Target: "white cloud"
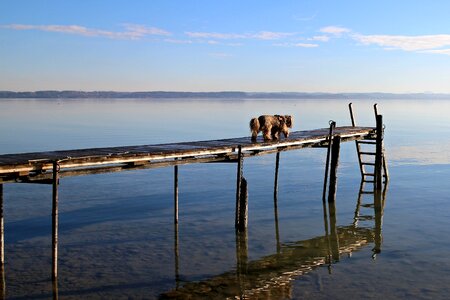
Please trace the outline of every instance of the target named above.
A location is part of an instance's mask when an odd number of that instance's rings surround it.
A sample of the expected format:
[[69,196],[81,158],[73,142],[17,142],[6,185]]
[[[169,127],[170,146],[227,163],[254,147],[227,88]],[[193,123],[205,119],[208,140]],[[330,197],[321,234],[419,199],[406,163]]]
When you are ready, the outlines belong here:
[[326,42],[330,40],[330,37],[326,35],[321,35],[317,36],[312,36],[314,37],[307,39],[310,40],[317,41]]
[[93,37],[105,37],[115,39],[139,39],[148,36],[156,35],[163,36],[169,36],[171,33],[162,29],[154,27],[148,27],[143,25],[131,24],[123,24],[126,30],[124,31],[111,31],[103,30],[76,25],[36,25],[14,24],[0,26],[1,28],[17,30],[33,30],[62,33],[79,35]]
[[440,49],[432,50],[420,51],[424,53],[443,54],[446,55],[450,55],[450,48],[446,48],[448,49]]
[[172,39],[171,39],[165,39],[164,41],[169,43],[178,44],[191,44],[194,43],[190,40],[186,40]]
[[294,46],[299,47],[310,48],[314,48],[319,46],[318,44],[306,43],[297,43],[295,44],[294,45]]
[[347,33],[351,32],[351,30],[347,28],[338,26],[326,26],[328,27],[324,27],[319,30],[320,32],[334,35],[339,36],[345,33]]
[[367,45],[374,44],[385,47],[393,49],[400,49],[406,51],[412,51],[429,50],[443,47],[450,46],[450,35],[445,34],[435,35],[404,36],[402,35],[369,35],[354,34],[352,37],[363,44]]
[[268,40],[272,40],[284,38],[290,36],[294,35],[297,33],[277,32],[265,31],[261,31],[261,32],[249,34],[249,33],[244,34],[230,33],[206,32],[185,32],[186,35],[193,38],[217,39],[249,39]]

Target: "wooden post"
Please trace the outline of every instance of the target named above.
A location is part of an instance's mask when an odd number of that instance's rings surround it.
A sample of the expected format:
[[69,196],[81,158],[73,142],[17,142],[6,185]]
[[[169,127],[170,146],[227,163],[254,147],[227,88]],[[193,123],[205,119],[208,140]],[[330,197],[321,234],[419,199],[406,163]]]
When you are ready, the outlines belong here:
[[238,231],[242,232],[246,231],[248,222],[248,194],[247,183],[246,179],[242,176],[241,185],[240,203],[239,206],[239,216]]
[[240,204],[241,190],[241,185],[243,173],[243,160],[242,149],[240,145],[238,148],[238,157],[237,174],[236,193],[236,197],[235,218],[235,228],[238,229],[239,223]]
[[375,166],[374,171],[375,175],[374,182],[374,189],[377,190],[381,190],[382,188],[382,173],[383,151],[383,120],[382,115],[376,115],[376,145]]
[[325,172],[324,182],[323,191],[323,202],[325,202],[326,193],[328,176],[329,168],[330,154],[333,141],[332,140],[333,132],[336,125],[336,122],[332,121],[330,121],[330,125],[328,141],[327,155],[326,159]]
[[58,280],[56,277],[52,279],[52,284],[53,296],[53,300],[58,300],[59,298],[58,284]]
[[349,103],[349,109],[351,120],[352,126],[354,127],[356,126],[355,122],[355,118],[354,117],[352,103]]
[[341,137],[336,135],[333,139],[333,141],[331,159],[330,181],[329,191],[328,198],[328,202],[335,202],[336,198],[337,182],[337,171],[339,163],[339,157],[340,147]]
[[174,167],[174,223],[177,224],[178,222],[178,167],[176,164]]
[[6,283],[5,276],[4,255],[4,225],[3,196],[3,184],[0,184],[0,256],[1,262],[0,260],[1,281],[1,291],[2,299],[6,299]]
[[3,184],[0,184],[0,263],[3,267],[4,263],[4,213],[3,194]]
[[279,168],[280,152],[277,152],[276,157],[275,175],[274,184],[274,201],[277,201],[278,187],[278,180]]
[[58,274],[57,271],[58,249],[58,196],[59,174],[59,165],[58,161],[53,161],[53,174],[52,197],[52,279],[56,279]]

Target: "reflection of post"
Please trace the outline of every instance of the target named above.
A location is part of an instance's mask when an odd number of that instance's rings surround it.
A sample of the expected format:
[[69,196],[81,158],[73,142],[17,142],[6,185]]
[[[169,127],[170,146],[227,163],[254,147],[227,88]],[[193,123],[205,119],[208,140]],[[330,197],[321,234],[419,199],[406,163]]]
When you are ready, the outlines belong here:
[[358,225],[360,212],[360,208],[362,199],[363,191],[364,191],[365,181],[363,180],[361,180],[361,182],[358,195],[357,202],[355,210],[354,217],[353,226],[357,227]]
[[180,280],[179,269],[179,246],[178,229],[178,225],[179,224],[175,223],[174,228],[174,244],[175,264],[175,279],[176,289],[180,288],[179,287]]
[[53,175],[52,198],[52,278],[57,278],[57,271],[58,249],[58,196],[59,174],[59,165],[58,161],[53,161]]
[[58,280],[56,277],[52,279],[52,283],[53,297],[54,300],[58,300],[59,296],[58,287]]
[[373,258],[376,258],[376,255],[381,252],[382,238],[382,221],[386,194],[387,188],[387,184],[385,184],[383,191],[380,191],[376,190],[374,194],[374,202],[375,222],[375,226],[374,241],[375,245],[372,251],[373,251]]
[[332,256],[335,261],[339,261],[339,239],[337,231],[336,220],[336,210],[335,201],[331,202],[329,202],[329,207],[330,227],[330,240]]
[[281,248],[279,231],[278,214],[278,210],[276,197],[275,195],[274,204],[274,213],[275,227],[276,241],[276,245],[277,253],[278,255],[281,251]]
[[339,157],[340,147],[341,137],[336,135],[333,139],[332,146],[331,161],[330,178],[328,200],[330,202],[335,202],[336,198],[337,180],[337,171],[339,163]]
[[240,296],[242,297],[245,289],[244,282],[244,278],[247,273],[248,269],[248,234],[247,230],[240,232],[236,231],[236,254],[237,266],[236,270],[237,274],[237,278],[240,290]]
[[174,221],[176,225],[178,222],[178,167],[176,164],[174,167]]

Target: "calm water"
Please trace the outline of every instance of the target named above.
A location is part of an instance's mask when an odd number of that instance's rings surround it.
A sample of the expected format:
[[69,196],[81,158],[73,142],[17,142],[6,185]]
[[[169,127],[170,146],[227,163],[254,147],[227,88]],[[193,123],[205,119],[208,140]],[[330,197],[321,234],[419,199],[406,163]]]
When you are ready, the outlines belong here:
[[[321,196],[325,154],[324,149],[308,149],[281,153],[278,204],[275,212],[273,194],[274,154],[245,160],[244,172],[249,184],[249,224],[247,236],[236,236],[234,229],[235,182],[236,166],[232,164],[206,164],[181,166],[179,171],[180,219],[177,234],[173,224],[173,169],[169,168],[67,178],[60,182],[60,244],[58,294],[61,299],[98,298],[120,298],[149,299],[178,296],[208,299],[232,298],[243,294],[252,299],[313,299],[384,298],[447,299],[450,292],[450,186],[448,182],[450,175],[450,101],[393,101],[378,101],[386,126],[386,145],[391,178],[384,200],[374,205],[373,195],[359,195],[360,179],[354,143],[342,144],[335,218],[326,219],[332,230],[326,234]],[[300,130],[327,127],[331,118],[341,125],[350,125],[346,101],[266,100],[256,101],[100,100],[0,100],[0,154],[64,149],[161,143],[249,136],[248,122],[251,117],[264,113],[292,114],[295,118],[294,130]],[[10,299],[53,298],[51,276],[51,186],[43,185],[5,184],[6,294]],[[374,126],[373,101],[354,101],[357,124]]]

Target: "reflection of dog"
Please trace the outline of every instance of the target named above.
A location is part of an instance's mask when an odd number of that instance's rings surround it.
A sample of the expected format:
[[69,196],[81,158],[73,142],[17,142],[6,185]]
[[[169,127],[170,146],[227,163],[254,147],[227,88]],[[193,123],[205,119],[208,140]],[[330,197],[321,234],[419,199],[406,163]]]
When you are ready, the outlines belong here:
[[255,141],[259,132],[262,131],[265,142],[272,139],[279,139],[281,133],[283,133],[286,139],[289,135],[289,128],[292,128],[293,118],[289,115],[263,115],[256,118],[251,119],[250,123],[250,127],[252,134],[252,140]]

